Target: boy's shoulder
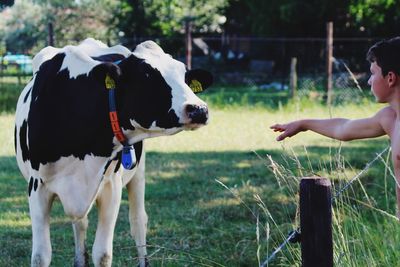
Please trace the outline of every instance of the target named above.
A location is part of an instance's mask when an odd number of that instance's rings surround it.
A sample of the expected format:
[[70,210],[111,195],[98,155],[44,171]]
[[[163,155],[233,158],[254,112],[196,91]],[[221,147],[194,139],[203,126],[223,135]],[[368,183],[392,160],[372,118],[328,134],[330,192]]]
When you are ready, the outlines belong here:
[[396,121],[396,116],[397,116],[395,111],[392,107],[388,106],[386,106],[377,112],[374,117],[376,118],[378,123],[379,123],[386,133],[390,135],[391,132]]
[[394,109],[390,106],[387,106],[379,110],[376,114],[376,116],[380,117],[381,118],[396,118],[396,113]]

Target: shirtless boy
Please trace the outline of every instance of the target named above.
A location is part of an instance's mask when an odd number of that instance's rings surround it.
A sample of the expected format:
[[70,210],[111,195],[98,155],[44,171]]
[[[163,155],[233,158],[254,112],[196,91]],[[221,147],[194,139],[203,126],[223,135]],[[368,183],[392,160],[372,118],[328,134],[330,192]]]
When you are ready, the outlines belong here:
[[[277,137],[277,141],[281,141],[288,137],[291,137],[300,132],[309,130],[334,139],[345,141],[383,136],[388,135],[391,141],[392,157],[395,175],[399,184],[400,182],[400,36],[389,40],[384,40],[377,43],[370,48],[367,54],[367,59],[370,63],[370,69],[371,75],[368,82],[375,97],[378,103],[385,103],[389,104],[371,117],[367,118],[352,120],[343,118],[321,119],[307,119],[294,121],[286,124],[276,124],[270,127],[276,132],[283,132]],[[396,186],[397,204],[397,216],[400,220],[400,188]]]

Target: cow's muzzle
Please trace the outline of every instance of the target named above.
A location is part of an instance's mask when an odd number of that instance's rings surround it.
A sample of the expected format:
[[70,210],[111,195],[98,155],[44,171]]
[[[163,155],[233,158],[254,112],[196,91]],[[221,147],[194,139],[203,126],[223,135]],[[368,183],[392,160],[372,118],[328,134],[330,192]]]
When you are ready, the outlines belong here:
[[185,107],[185,111],[190,124],[206,124],[208,119],[208,109],[206,105],[197,105],[189,104]]

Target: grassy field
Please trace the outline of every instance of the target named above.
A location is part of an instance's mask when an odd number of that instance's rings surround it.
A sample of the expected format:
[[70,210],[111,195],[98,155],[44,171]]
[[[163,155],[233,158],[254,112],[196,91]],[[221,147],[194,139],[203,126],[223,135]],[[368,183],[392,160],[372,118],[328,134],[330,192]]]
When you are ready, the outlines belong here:
[[[275,142],[276,134],[268,129],[271,124],[306,117],[346,116],[355,118],[370,115],[381,107],[366,100],[360,104],[350,104],[335,106],[330,110],[308,98],[298,102],[291,102],[280,92],[270,93],[252,88],[238,88],[213,89],[203,96],[210,105],[211,123],[198,131],[181,133],[174,136],[157,138],[145,141],[148,153],[147,162],[146,208],[149,216],[148,237],[150,260],[153,266],[258,266],[286,237],[289,231],[298,226],[297,206],[298,198],[298,183],[302,176],[318,175],[330,178],[336,190],[359,172],[366,164],[388,145],[387,138],[341,143],[307,132],[281,143]],[[393,215],[395,210],[394,182],[387,167],[387,153],[353,186],[337,199],[334,206],[334,242],[335,266],[397,266],[399,261],[400,227]],[[13,113],[9,111],[0,116],[0,266],[28,266],[30,260],[31,234],[27,200],[27,184],[21,177],[14,158],[13,137]],[[71,266],[73,261],[73,235],[69,218],[64,216],[60,204],[56,202],[52,211],[51,236],[53,248],[52,266]],[[136,249],[129,233],[127,197],[124,193],[114,237],[114,266],[136,266]],[[284,249],[269,266],[301,266],[300,248],[297,243]],[[90,225],[87,244],[90,252],[96,224],[96,208],[90,214]]]

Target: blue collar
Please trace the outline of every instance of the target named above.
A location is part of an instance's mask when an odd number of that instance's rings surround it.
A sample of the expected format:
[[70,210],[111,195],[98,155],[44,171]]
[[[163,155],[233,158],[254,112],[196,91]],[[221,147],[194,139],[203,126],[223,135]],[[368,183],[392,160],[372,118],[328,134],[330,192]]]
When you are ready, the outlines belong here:
[[115,97],[115,82],[107,73],[105,80],[105,86],[108,91],[109,95],[109,114],[111,125],[112,130],[116,138],[123,146],[121,158],[121,162],[124,168],[128,170],[133,169],[136,165],[136,157],[135,152],[132,145],[129,145],[128,141],[123,132],[120,126],[118,118]]

